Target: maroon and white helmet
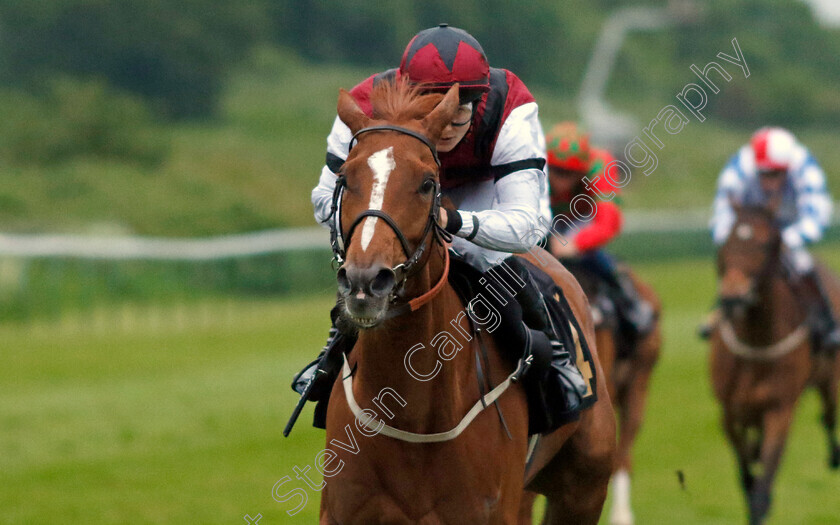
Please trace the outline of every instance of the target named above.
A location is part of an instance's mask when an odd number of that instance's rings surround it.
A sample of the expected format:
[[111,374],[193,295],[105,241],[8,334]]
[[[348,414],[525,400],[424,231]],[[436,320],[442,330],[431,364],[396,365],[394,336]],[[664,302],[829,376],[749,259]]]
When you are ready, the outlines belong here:
[[447,24],[440,24],[439,26],[421,31],[409,43],[404,52],[399,69],[400,77],[407,77],[410,83],[421,86],[424,90],[444,92],[456,83],[460,84],[461,103],[475,100],[490,89],[489,80],[489,64],[482,48],[476,39],[464,30],[452,27]]
[[788,170],[793,160],[797,142],[793,134],[784,128],[776,127],[765,127],[758,130],[751,139],[750,144],[755,156],[756,167],[760,171]]

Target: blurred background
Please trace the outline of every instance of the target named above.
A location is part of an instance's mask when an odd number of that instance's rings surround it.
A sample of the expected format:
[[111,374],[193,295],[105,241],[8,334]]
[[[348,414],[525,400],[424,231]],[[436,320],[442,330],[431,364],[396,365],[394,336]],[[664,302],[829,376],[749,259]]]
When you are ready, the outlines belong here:
[[[639,523],[740,523],[744,513],[732,456],[723,439],[707,380],[706,347],[695,338],[695,326],[714,301],[713,249],[705,228],[718,172],[757,127],[769,124],[789,127],[812,151],[828,175],[829,189],[840,192],[840,9],[834,0],[566,1],[429,0],[425,2],[162,0],[123,2],[101,0],[0,0],[0,364],[0,523],[241,523],[245,515],[263,515],[261,523],[313,523],[318,513],[317,492],[298,515],[286,514],[293,505],[272,500],[272,486],[296,466],[310,465],[323,444],[323,432],[309,428],[309,408],[288,440],[279,437],[295,399],[288,386],[291,377],[323,345],[335,289],[326,234],[313,223],[309,194],[320,172],[340,86],[348,89],[374,72],[398,65],[404,47],[416,32],[444,21],[471,32],[483,46],[492,66],[514,70],[538,98],[544,128],[566,119],[584,121],[601,143],[622,149],[687,83],[699,81],[688,66],[703,67],[720,52],[734,55],[731,40],[736,37],[751,73],[722,62],[734,79],[709,96],[705,123],[693,119],[679,135],[664,136],[657,171],[645,177],[639,170],[625,191],[626,229],[609,250],[631,263],[664,296],[666,344],[651,390],[647,421],[637,445],[633,498]],[[840,519],[840,477],[826,471],[815,396],[804,397],[777,485],[772,523],[837,523]],[[840,236],[833,227],[816,253],[840,270]],[[686,490],[677,483],[676,470],[686,474]]]

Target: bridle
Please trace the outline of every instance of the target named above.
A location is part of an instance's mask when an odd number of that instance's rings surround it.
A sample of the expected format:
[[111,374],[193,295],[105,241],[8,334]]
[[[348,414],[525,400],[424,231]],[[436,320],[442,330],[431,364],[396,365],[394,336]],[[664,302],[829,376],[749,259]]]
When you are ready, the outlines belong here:
[[[757,361],[771,361],[782,357],[790,352],[806,340],[810,332],[806,320],[782,339],[766,346],[754,346],[743,342],[736,333],[731,321],[724,312],[720,322],[720,332],[725,348],[735,355],[748,360]],[[777,259],[780,255],[774,253],[775,246],[771,243],[761,248],[766,261],[753,278],[750,294],[754,294],[756,286],[773,275],[773,271],[776,267]]]
[[[761,253],[764,258],[763,264],[755,274],[751,276],[751,283],[749,293],[752,297],[756,292],[756,288],[763,282],[771,278],[778,262],[778,258],[781,254],[775,253],[776,247],[775,243],[767,243],[761,246]],[[719,296],[717,303],[721,303]]]
[[[446,248],[446,243],[451,242],[452,236],[438,224],[441,205],[441,190],[439,181],[434,180],[434,194],[420,244],[412,251],[407,239],[392,217],[380,210],[370,209],[363,211],[353,220],[345,236],[343,232],[340,208],[346,184],[346,175],[339,173],[333,194],[330,215],[324,220],[329,222],[331,233],[331,245],[333,253],[333,266],[336,271],[344,264],[346,257],[346,249],[350,245],[352,234],[360,223],[367,217],[375,217],[381,219],[390,227],[397,237],[406,256],[406,260],[390,269],[394,272],[396,283],[390,297],[391,302],[395,301],[398,293],[402,290],[407,279],[415,273],[422,266],[420,262],[427,250],[430,233],[435,242]],[[424,294],[402,305],[390,309],[383,319],[391,318],[417,309],[430,300],[439,292],[448,276],[449,264],[449,250],[445,249],[445,262],[444,271],[438,283]],[[429,148],[438,167],[440,163],[435,146],[427,137],[410,129],[391,125],[377,125],[361,129],[354,134],[350,142],[350,150],[362,134],[375,131],[393,131],[410,136],[420,141]]]

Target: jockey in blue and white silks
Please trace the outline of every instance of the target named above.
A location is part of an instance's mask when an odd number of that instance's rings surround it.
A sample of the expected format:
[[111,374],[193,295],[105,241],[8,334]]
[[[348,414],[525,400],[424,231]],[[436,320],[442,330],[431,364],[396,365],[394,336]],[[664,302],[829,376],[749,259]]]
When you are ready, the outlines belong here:
[[776,214],[777,224],[781,230],[785,261],[794,279],[801,280],[806,288],[814,288],[816,306],[826,341],[840,343],[840,333],[829,302],[814,267],[814,261],[806,246],[820,240],[831,219],[832,203],[825,183],[825,174],[810,151],[787,130],[775,127],[765,127],[754,134],[749,144],[745,145],[732,157],[719,176],[710,226],[714,243],[719,246],[727,240],[735,220],[734,203],[745,206],[760,206],[768,203],[771,196],[780,199]]

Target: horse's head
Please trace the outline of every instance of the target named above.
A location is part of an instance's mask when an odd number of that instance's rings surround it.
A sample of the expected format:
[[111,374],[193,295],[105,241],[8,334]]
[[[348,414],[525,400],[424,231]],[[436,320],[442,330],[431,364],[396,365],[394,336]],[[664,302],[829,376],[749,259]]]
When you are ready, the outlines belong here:
[[758,299],[758,288],[772,273],[780,259],[781,243],[781,233],[775,222],[776,209],[774,205],[763,207],[743,207],[733,203],[736,218],[728,238],[718,253],[719,297],[723,311],[729,315],[742,312],[748,307],[755,305]]
[[339,293],[343,299],[345,317],[360,328],[372,328],[383,319],[391,303],[400,293],[405,280],[429,250],[439,212],[440,189],[435,145],[458,109],[458,85],[453,86],[445,95],[422,95],[404,83],[391,84],[383,82],[372,92],[373,118],[366,116],[348,92],[341,90],[338,103],[338,115],[356,137],[341,171],[336,197],[339,240],[338,254],[344,261],[337,275]]

